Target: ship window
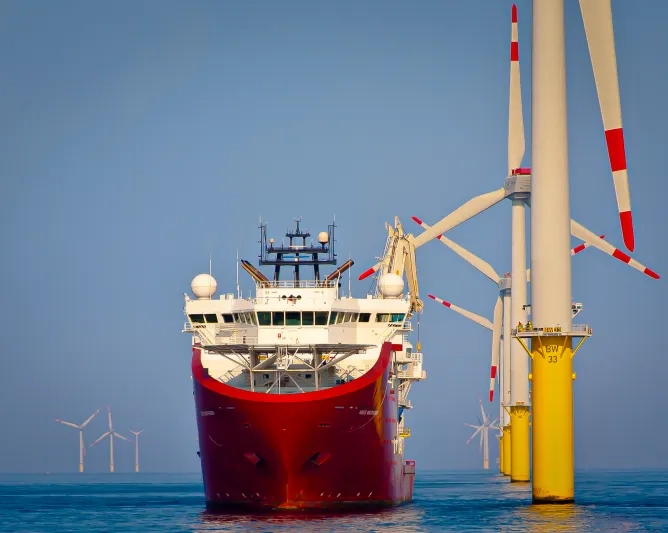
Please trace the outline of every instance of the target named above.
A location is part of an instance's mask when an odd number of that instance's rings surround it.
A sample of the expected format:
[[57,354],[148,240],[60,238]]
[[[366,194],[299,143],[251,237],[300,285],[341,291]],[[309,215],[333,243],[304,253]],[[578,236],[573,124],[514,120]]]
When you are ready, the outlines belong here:
[[223,314],[222,316],[224,324],[225,323],[233,323],[234,321],[232,314]]
[[405,313],[378,313],[376,319],[377,322],[391,322],[396,323],[404,321]]
[[342,322],[350,322],[351,320],[352,313],[350,312],[346,312],[344,315]]
[[189,314],[190,321],[193,323],[205,323],[204,315],[202,314],[191,314],[190,316]]
[[269,312],[257,312],[257,320],[259,325],[262,326],[270,326],[271,324],[271,313]]
[[343,322],[345,315],[345,313],[341,312],[339,312],[337,316],[336,323],[337,324],[339,324]]
[[263,379],[269,379],[270,377],[270,375],[268,374],[263,374]]
[[359,318],[359,322],[368,322],[370,321],[371,313],[360,313]]
[[315,325],[319,326],[322,325],[327,325],[328,313],[327,311],[316,311],[315,314]]
[[359,313],[352,313],[351,318],[351,322],[356,322],[358,321]]
[[312,378],[312,374],[310,373],[306,373],[305,375],[305,379],[310,379]]
[[301,321],[300,320],[300,312],[296,312],[292,311],[294,312],[287,312],[285,313],[286,317],[285,324],[288,326],[300,325]]
[[338,313],[336,311],[332,311],[330,315],[329,324],[333,324],[336,322],[337,316]]
[[280,311],[282,312],[272,312],[272,325],[275,326],[283,326],[284,324],[284,312]]
[[254,312],[250,312],[248,313],[249,319],[249,323],[253,325],[257,325],[257,323],[256,316]]
[[218,322],[217,315],[215,314],[206,314],[204,315],[207,323],[216,323]]
[[240,313],[233,313],[234,321],[238,323],[242,321],[241,320],[239,314]]
[[312,326],[314,323],[314,312],[312,311],[303,311],[302,314],[302,325],[307,326]]

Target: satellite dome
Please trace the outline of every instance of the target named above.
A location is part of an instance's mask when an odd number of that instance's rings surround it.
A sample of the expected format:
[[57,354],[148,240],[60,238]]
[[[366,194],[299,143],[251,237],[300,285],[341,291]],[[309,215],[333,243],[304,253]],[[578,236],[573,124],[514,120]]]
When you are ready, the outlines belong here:
[[196,276],[191,283],[191,288],[194,295],[200,299],[211,299],[216,292],[217,288],[217,282],[211,275],[204,273]]
[[318,242],[321,244],[326,244],[329,240],[329,234],[326,232],[324,231],[320,231],[318,235]]
[[393,273],[388,273],[381,276],[378,282],[378,288],[381,294],[385,298],[398,298],[402,294],[404,287],[404,282],[402,277]]

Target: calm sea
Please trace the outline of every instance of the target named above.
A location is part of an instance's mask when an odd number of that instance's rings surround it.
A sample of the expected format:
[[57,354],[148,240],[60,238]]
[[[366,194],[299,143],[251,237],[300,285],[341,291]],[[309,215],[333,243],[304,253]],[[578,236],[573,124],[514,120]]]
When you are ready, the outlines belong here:
[[597,471],[580,472],[576,477],[576,505],[536,506],[530,505],[530,487],[512,484],[498,475],[480,472],[419,472],[414,503],[393,510],[371,513],[325,516],[297,515],[226,516],[209,514],[205,511],[200,475],[137,474],[29,475],[0,475],[0,531],[13,533],[118,532],[319,532],[425,532],[458,531],[559,532],[668,531],[668,470],[611,472]]

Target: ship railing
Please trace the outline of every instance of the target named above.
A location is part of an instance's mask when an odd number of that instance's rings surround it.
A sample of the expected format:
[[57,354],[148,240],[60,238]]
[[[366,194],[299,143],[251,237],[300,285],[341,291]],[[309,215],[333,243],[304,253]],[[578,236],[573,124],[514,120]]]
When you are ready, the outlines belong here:
[[521,337],[550,336],[562,336],[585,337],[591,336],[593,332],[592,327],[586,324],[572,324],[569,331],[564,330],[561,326],[541,327],[532,327],[512,328],[510,333],[514,336]]
[[256,284],[257,288],[336,288],[338,284],[338,278],[331,280],[283,280],[273,281],[273,280],[257,282]]

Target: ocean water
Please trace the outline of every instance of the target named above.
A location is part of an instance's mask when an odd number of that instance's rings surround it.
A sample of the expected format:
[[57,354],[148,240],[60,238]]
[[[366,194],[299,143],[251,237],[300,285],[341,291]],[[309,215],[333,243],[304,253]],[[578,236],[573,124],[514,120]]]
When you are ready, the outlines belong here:
[[512,484],[494,472],[458,472],[420,471],[417,477],[414,502],[394,509],[352,514],[316,515],[311,514],[265,515],[257,516],[212,514],[205,511],[200,475],[142,474],[0,475],[0,532],[23,533],[108,532],[210,532],[401,532],[492,531],[515,532],[605,532],[668,531],[668,470],[658,471],[587,471],[576,474],[576,505],[532,506],[529,486]]

